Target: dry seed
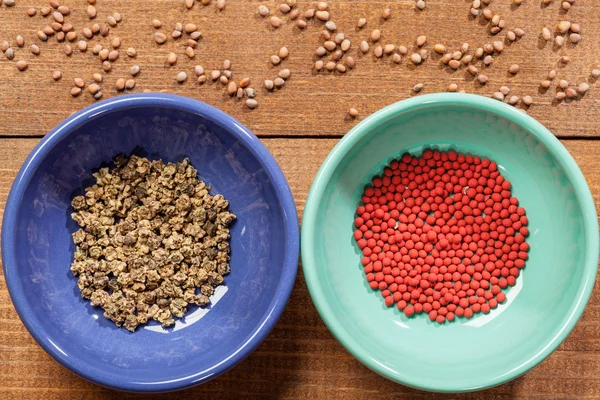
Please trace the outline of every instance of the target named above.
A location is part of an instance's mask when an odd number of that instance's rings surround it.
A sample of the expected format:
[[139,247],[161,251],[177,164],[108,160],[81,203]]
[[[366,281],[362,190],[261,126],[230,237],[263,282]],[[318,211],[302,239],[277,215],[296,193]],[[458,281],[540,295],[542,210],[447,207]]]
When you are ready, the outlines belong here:
[[533,104],[533,100],[531,96],[525,96],[522,98],[522,102],[524,105],[529,107],[530,106]]
[[4,52],[9,48],[9,42],[5,40],[1,41],[0,42],[0,50]]
[[154,35],[154,40],[155,38],[156,43],[161,44],[165,43],[167,39],[166,35],[164,33],[160,32],[156,32]]
[[466,55],[461,59],[461,63],[464,65],[467,65],[471,63],[472,61],[473,56],[471,55]]
[[516,105],[518,103],[519,99],[519,97],[515,95],[514,95],[509,98],[508,103],[511,105]]
[[267,90],[273,90],[274,86],[274,82],[272,80],[268,80],[268,79],[264,81],[264,85]]
[[457,60],[450,60],[448,64],[449,67],[455,70],[459,68],[460,66],[460,62]]
[[335,31],[337,28],[336,24],[332,21],[328,21],[327,23],[326,21],[325,27],[330,31]]
[[27,69],[28,67],[28,62],[25,60],[20,60],[16,62],[16,66],[19,71],[23,71]]
[[280,48],[278,54],[281,59],[285,59],[289,55],[289,51],[287,47],[283,46],[285,47]]
[[421,91],[423,89],[424,85],[421,83],[416,84],[413,88],[413,91],[417,93]]
[[86,27],[82,29],[82,32],[83,36],[89,39],[91,39],[93,37],[93,33],[92,32],[89,28]]
[[517,37],[521,38],[522,37],[525,35],[525,31],[523,29],[519,28],[515,28],[514,31]]
[[100,35],[104,37],[108,36],[110,29],[106,24],[102,24],[99,31]]
[[200,31],[197,31],[190,34],[190,38],[197,41],[198,40],[201,38],[202,34]]
[[542,30],[542,36],[544,40],[548,41],[552,39],[552,34],[550,30],[548,28],[544,27]]
[[483,74],[481,74],[477,76],[477,79],[480,84],[484,85],[488,82],[488,78],[487,75]]
[[184,31],[189,34],[197,30],[197,26],[195,24],[191,23],[187,23],[184,27]]
[[341,73],[345,73],[346,71],[346,67],[342,64],[337,64],[336,66],[336,70]]
[[8,60],[12,60],[14,57],[14,50],[12,48],[8,48],[5,52],[5,56]]
[[512,74],[517,74],[519,70],[519,66],[518,64],[514,64],[509,67],[509,72]]
[[361,29],[367,24],[367,20],[364,18],[360,18],[357,23],[357,27],[360,29]]
[[28,16],[32,17],[35,16],[37,12],[35,8],[29,8],[27,12]]
[[506,35],[507,39],[511,42],[515,41],[516,39],[516,34],[512,31],[508,31]]
[[388,19],[391,17],[391,10],[389,9],[385,9],[382,14],[383,19],[387,20]]
[[279,56],[275,55],[271,55],[273,56],[270,56],[270,61],[272,65],[276,65],[280,64],[281,60]]
[[69,56],[71,55],[73,51],[71,46],[67,44],[64,48],[63,51],[67,56]]
[[71,87],[70,94],[74,97],[76,97],[80,95],[82,90],[80,89],[82,88],[74,87],[72,89]]
[[473,65],[469,65],[467,69],[467,70],[470,74],[474,76],[478,74],[479,71],[477,67]]
[[371,41],[375,42],[379,40],[381,35],[381,34],[380,30],[376,29],[371,32],[370,37]]
[[24,45],[24,38],[20,35],[19,34],[16,38],[16,43],[18,47],[23,47]]
[[121,44],[121,39],[116,37],[112,39],[111,44],[112,48],[115,49],[119,48]]
[[356,65],[355,61],[353,57],[349,56],[346,60],[346,66],[351,69]]
[[100,91],[100,87],[97,84],[93,83],[88,86],[88,91],[93,95],[99,92]]
[[499,91],[503,93],[505,96],[509,94],[510,92],[510,88],[506,86],[501,86],[499,89]]
[[182,32],[181,31],[176,30],[174,31],[173,31],[171,36],[173,37],[171,38],[177,39],[181,37],[182,36]]
[[561,47],[564,43],[564,37],[560,36],[556,36],[555,39],[555,44],[557,47]]
[[236,93],[238,88],[236,83],[234,81],[230,81],[227,85],[226,91],[229,96],[234,96]]
[[476,8],[471,7],[470,12],[473,17],[477,17],[480,13],[480,10]]
[[379,45],[375,47],[374,51],[374,55],[379,58],[383,56],[383,50],[382,46]]
[[493,18],[493,14],[491,10],[487,8],[483,10],[483,15],[487,20],[491,20]]
[[[94,23],[91,28],[92,33],[94,34],[98,34],[100,31],[100,26],[98,23]],[[68,24],[64,24],[63,29],[64,31],[66,26],[67,28],[67,26],[72,28],[71,24],[67,23]]]
[[280,11],[284,14],[286,14],[290,12],[291,8],[290,6],[284,3],[281,3],[279,7]]
[[425,35],[422,35],[418,37],[416,42],[418,47],[422,47],[427,41],[427,39]]
[[318,10],[323,11],[328,10],[328,6],[327,2],[321,1],[322,2],[318,2],[317,7]]
[[296,23],[297,27],[301,29],[305,29],[307,26],[307,22],[304,20],[298,20]]
[[62,24],[64,21],[64,17],[60,12],[56,11],[54,12],[53,13],[53,17],[55,21]]
[[288,69],[282,69],[278,74],[279,77],[285,80],[286,80],[290,77],[291,73],[292,72]]
[[103,94],[100,90],[99,92],[93,95],[94,99],[96,100],[100,100],[102,98]]
[[47,41],[48,40],[48,36],[42,31],[38,31],[37,33],[37,37],[41,40],[43,41]]
[[307,9],[304,13],[304,18],[308,19],[312,19],[314,17],[315,13],[315,9],[314,9],[310,8],[312,9]]
[[102,61],[104,61],[108,59],[109,50],[107,49],[101,49],[98,55]]
[[368,52],[369,48],[369,45],[367,41],[363,40],[360,44],[360,50],[364,53]]
[[503,51],[504,47],[504,43],[503,45],[502,41],[494,41],[493,44],[494,50],[499,53]]
[[570,41],[575,44],[580,42],[581,40],[581,35],[576,33],[571,33],[569,36]]
[[474,53],[474,57],[478,59],[482,58],[484,53],[484,49],[482,48],[477,48]]
[[324,29],[321,33],[321,36],[326,40],[330,40],[331,38],[332,37],[330,32],[325,30]]
[[112,50],[114,51],[110,51],[108,57],[109,61],[113,61],[117,60],[119,56],[119,52],[116,50]]
[[187,74],[184,72],[182,71],[178,73],[176,77],[176,81],[179,83],[182,83],[186,81],[187,79]]
[[195,56],[195,52],[193,48],[189,46],[188,46],[185,51],[185,53],[188,57],[189,58],[194,58]]
[[315,70],[318,71],[322,70],[324,66],[324,62],[321,60],[317,60],[314,65]]
[[570,21],[568,21],[562,20],[564,21],[560,21],[557,26],[557,30],[561,33],[565,33],[568,32],[571,26],[571,25]]
[[129,71],[132,76],[137,76],[140,72],[140,67],[137,65],[135,65],[131,67]]
[[569,2],[565,1],[564,0],[561,4],[561,8],[566,11],[568,11],[570,9],[571,5]]
[[325,67],[328,71],[332,71],[334,70],[336,66],[335,62],[331,61],[329,61],[325,66]]
[[554,70],[552,70],[548,72],[547,77],[547,78],[551,80],[555,78],[557,76],[557,72]]
[[296,20],[298,17],[300,13],[300,11],[296,9],[294,9],[290,12],[289,17],[292,20]]
[[74,82],[75,86],[80,88],[84,87],[85,84],[83,79],[79,78],[74,78]]
[[50,0],[49,3],[51,7],[55,9],[59,7],[60,5],[59,1],[57,0]]
[[570,62],[570,57],[568,56],[561,56],[559,60],[561,62],[566,64],[566,63]]
[[135,48],[134,48],[131,47],[126,50],[127,57],[128,56],[132,58],[137,56],[137,52]]
[[64,41],[65,37],[65,33],[63,32],[58,32],[56,35],[56,39],[59,43],[60,42]]
[[493,93],[492,97],[497,100],[502,101],[504,100],[505,96],[504,94],[498,91]]
[[61,71],[57,71],[59,70],[55,71],[54,71],[52,75],[52,78],[56,81],[60,80],[62,78],[62,74]]
[[218,70],[214,70],[212,71],[211,72],[211,79],[214,81],[218,80],[220,78],[221,74],[222,73]]
[[31,47],[31,53],[35,55],[39,55],[40,54],[40,50],[39,46],[38,46],[34,44]]
[[386,44],[383,49],[385,54],[388,55],[394,52],[395,50],[395,45],[391,44]]
[[581,28],[579,24],[577,23],[571,23],[570,30],[573,33],[581,33]]
[[410,57],[411,62],[416,65],[420,64],[422,62],[422,58],[419,54],[415,53],[413,53]]
[[110,26],[114,27],[118,24],[117,23],[116,19],[112,16],[108,16],[106,21]]
[[128,91],[129,90],[133,89],[136,85],[136,81],[132,79],[127,79],[125,83],[125,87]]
[[600,78],[600,71],[599,69],[596,69],[592,70],[591,74],[594,79],[596,79]]
[[[348,51],[350,49],[351,45],[351,43],[349,39],[346,39],[342,41],[341,46],[341,50],[344,52]],[[387,45],[384,47],[393,46],[395,49],[395,46],[393,45]]]
[[272,16],[270,20],[271,24],[274,28],[279,28],[281,26],[282,22],[278,17],[274,16]]
[[551,81],[549,80],[543,80],[540,84],[540,85],[542,88],[546,88],[546,89],[550,87],[551,85]]
[[358,110],[357,110],[354,108],[350,108],[348,114],[352,117],[354,118],[358,116]]
[[94,73],[92,76],[93,80],[98,83],[101,83],[103,80],[103,78],[101,74],[99,73]]
[[566,97],[566,96],[565,92],[557,92],[555,96],[556,99],[560,101],[564,100]]
[[396,53],[395,52],[392,56],[392,61],[398,64],[402,61],[402,56],[400,54]]
[[244,78],[239,82],[239,86],[242,88],[245,88],[249,86],[250,82],[250,78]]
[[454,83],[450,83],[452,84],[449,84],[448,89],[449,92],[454,92],[458,91],[458,85]]
[[77,43],[77,45],[78,49],[82,52],[85,52],[87,49],[87,42],[83,40],[82,40]]
[[434,47],[434,49],[437,53],[442,54],[444,54],[446,50],[446,47],[442,44],[436,44]]
[[484,58],[483,63],[487,66],[491,65],[491,64],[493,61],[493,57],[490,55],[489,55]]
[[202,75],[197,78],[197,83],[201,85],[205,83],[207,79],[205,75]]
[[51,8],[49,7],[42,7],[40,10],[40,14],[45,17],[49,15],[51,12]]
[[420,10],[423,10],[424,9],[426,5],[424,0],[418,0],[416,3],[416,7]]
[[245,103],[248,108],[251,109],[255,109],[258,105],[258,104],[257,100],[250,98],[252,99],[247,99]]
[[323,43],[323,45],[328,51],[332,51],[336,49],[337,46],[335,42],[333,41],[327,41]]
[[258,8],[258,13],[263,17],[267,17],[265,16],[269,15],[269,10],[266,6],[262,5],[261,4]]
[[184,2],[184,6],[188,9],[192,9],[194,4],[194,0],[185,0]]
[[419,49],[419,54],[421,57],[423,61],[427,59],[428,57],[428,51],[425,49],[421,49],[420,51]]
[[342,58],[343,54],[344,53],[340,50],[336,50],[336,51],[332,53],[331,58],[334,61],[336,61]]
[[170,52],[167,57],[167,63],[171,65],[172,65],[176,64],[177,60],[177,56],[175,53],[171,52]]
[[156,19],[153,19],[152,22],[152,26],[157,29],[161,28],[162,24],[160,20]]
[[398,48],[398,50],[399,54],[404,55],[408,54],[408,50],[405,46],[401,45]]
[[62,24],[57,22],[52,22],[50,26],[54,32],[58,32],[62,30]]
[[590,86],[588,83],[583,82],[578,85],[577,92],[578,92],[583,95],[584,94],[589,90]]
[[273,82],[275,86],[275,87],[280,88],[284,85],[285,81],[281,78],[277,77]]
[[559,83],[559,87],[563,89],[566,89],[569,85],[568,81],[564,80],[560,80]]
[[571,88],[567,88],[564,93],[565,93],[568,98],[572,99],[577,97],[577,91],[575,89]]
[[315,52],[316,55],[320,57],[325,56],[323,55],[327,54],[327,50],[324,47],[320,46]]

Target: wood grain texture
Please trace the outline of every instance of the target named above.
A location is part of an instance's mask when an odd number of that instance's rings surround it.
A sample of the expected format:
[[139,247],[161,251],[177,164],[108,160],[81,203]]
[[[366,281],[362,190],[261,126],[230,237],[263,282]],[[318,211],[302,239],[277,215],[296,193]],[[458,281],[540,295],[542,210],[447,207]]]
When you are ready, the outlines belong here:
[[[595,399],[600,398],[600,286],[596,281],[594,292],[582,318],[566,341],[547,359],[521,378],[496,388],[480,393],[446,396],[429,394],[392,383],[367,369],[346,352],[324,325],[312,303],[301,270],[288,305],[276,327],[261,346],[246,360],[224,375],[204,385],[178,393],[161,395],[155,398],[175,399],[181,397],[221,399],[268,399],[291,398],[328,399],[451,399]],[[19,319],[10,301],[4,279],[0,276],[0,399],[26,399],[33,398],[56,399],[74,398],[91,399],[132,399],[140,396],[115,392],[89,383],[62,367],[43,351],[30,336]],[[318,168],[338,140],[332,139],[262,139],[281,166],[290,184],[300,215],[304,206],[307,193]],[[33,139],[1,139],[0,144],[0,212],[3,212],[7,194],[18,169],[37,141]],[[563,142],[579,164],[591,188],[598,209],[600,206],[600,140],[567,140]]]
[[[105,98],[117,95],[113,85],[118,78],[127,77],[130,65],[138,64],[143,68],[134,91],[151,90],[182,94],[205,101],[232,114],[259,135],[328,135],[341,136],[359,120],[384,106],[411,96],[411,89],[417,82],[425,83],[424,93],[445,91],[450,83],[457,83],[460,89],[488,96],[506,83],[517,96],[531,95],[536,103],[528,111],[559,137],[574,136],[600,136],[600,84],[592,84],[591,90],[582,100],[563,104],[553,103],[554,87],[545,93],[539,92],[538,84],[552,68],[559,71],[558,79],[566,79],[573,84],[588,80],[591,69],[600,67],[600,3],[596,0],[579,0],[568,13],[561,13],[558,0],[542,9],[540,0],[527,0],[519,7],[513,7],[510,0],[494,0],[489,7],[506,21],[507,30],[521,26],[526,32],[526,36],[506,48],[486,72],[490,82],[484,86],[474,83],[473,78],[462,69],[455,73],[442,67],[436,54],[417,68],[405,60],[398,66],[388,58],[377,59],[370,53],[364,56],[357,53],[359,44],[375,28],[382,29],[382,43],[404,45],[413,51],[417,35],[427,34],[429,50],[437,42],[455,50],[467,41],[473,49],[493,41],[484,22],[469,17],[470,0],[428,0],[424,12],[414,11],[415,0],[347,0],[330,2],[330,13],[340,31],[352,40],[351,55],[357,59],[357,68],[345,74],[315,73],[312,68],[315,50],[321,43],[322,22],[312,21],[303,32],[277,10],[278,2],[266,1],[228,0],[226,10],[218,13],[214,0],[208,7],[197,3],[192,10],[185,9],[181,0],[104,0],[97,3],[98,17],[92,22],[85,15],[85,0],[62,0],[73,12],[66,18],[78,32],[96,22],[104,23],[107,16],[117,11],[123,15],[123,22],[111,30],[110,37],[122,38],[121,55],[101,85]],[[13,8],[0,7],[0,40],[9,40],[14,48],[16,35],[21,34],[27,43],[24,49],[16,49],[16,58],[11,62],[0,53],[0,130],[0,136],[23,135],[43,135],[71,113],[94,102],[88,92],[75,99],[68,94],[75,77],[81,77],[89,83],[93,72],[102,72],[100,60],[88,50],[85,54],[76,50],[71,57],[65,56],[55,38],[40,43],[34,33],[50,23],[50,18],[28,17],[25,12],[29,7],[47,5],[43,0],[18,0]],[[194,65],[201,64],[208,71],[221,67],[226,57],[233,62],[234,79],[251,78],[260,106],[251,112],[239,101],[228,97],[220,84],[197,85],[192,77]],[[203,33],[194,61],[186,58],[182,39],[159,46],[153,40],[154,29],[149,24],[154,17],[163,21],[163,30],[169,37],[176,22],[195,22]],[[577,46],[567,44],[558,50],[540,40],[541,29],[545,26],[553,29],[562,18],[581,23],[583,39]],[[274,79],[280,68],[290,68],[292,76],[283,89],[271,94],[263,88],[263,80]],[[259,3],[267,4],[273,13],[282,17],[284,25],[276,30],[255,12]],[[289,47],[290,55],[279,67],[272,67],[268,58],[284,45]],[[166,56],[172,50],[180,57],[176,66],[166,66]],[[30,67],[24,72],[18,72],[14,62],[20,59],[29,59]],[[175,77],[179,71],[186,71],[190,77],[184,85],[176,84]],[[132,45],[139,51],[136,59],[127,58],[123,51]],[[507,67],[517,62],[522,70],[515,76],[509,76]],[[350,107],[358,108],[360,115],[356,121],[345,115]],[[98,43],[108,47],[109,37],[89,40],[89,48]],[[369,23],[361,32],[355,28],[359,17],[366,17]],[[392,8],[392,17],[386,21],[381,20],[381,11],[386,7]],[[36,57],[28,51],[32,43],[40,44],[41,54]],[[64,79],[55,83],[51,77],[53,70],[62,70]],[[313,1],[297,0],[300,11],[315,5]],[[560,55],[568,55],[573,60],[566,65],[558,65]],[[497,39],[505,39],[502,31]]]

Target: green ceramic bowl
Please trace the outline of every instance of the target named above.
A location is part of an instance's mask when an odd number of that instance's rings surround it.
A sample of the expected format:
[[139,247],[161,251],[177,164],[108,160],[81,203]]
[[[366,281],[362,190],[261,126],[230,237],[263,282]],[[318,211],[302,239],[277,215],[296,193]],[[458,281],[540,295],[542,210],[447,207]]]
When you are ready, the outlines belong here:
[[[503,103],[479,96],[462,94],[433,94],[404,100],[383,109],[362,121],[343,138],[331,152],[318,172],[308,197],[302,224],[302,256],[305,277],[313,300],[322,318],[339,341],[366,366],[391,380],[420,389],[442,392],[462,392],[479,390],[504,383],[526,372],[547,357],[568,335],[580,317],[592,291],[598,266],[599,244],[597,216],[591,193],[581,172],[570,154],[551,133],[532,118]],[[394,307],[386,308],[379,293],[369,289],[360,264],[360,254],[352,236],[354,212],[365,184],[389,162],[405,152],[417,155],[427,146],[487,156],[497,162],[502,172],[513,184],[513,192],[527,211],[530,223],[530,258],[517,283],[507,294],[508,300],[490,313],[467,320],[463,318],[441,325],[430,322],[425,314],[408,319]]]

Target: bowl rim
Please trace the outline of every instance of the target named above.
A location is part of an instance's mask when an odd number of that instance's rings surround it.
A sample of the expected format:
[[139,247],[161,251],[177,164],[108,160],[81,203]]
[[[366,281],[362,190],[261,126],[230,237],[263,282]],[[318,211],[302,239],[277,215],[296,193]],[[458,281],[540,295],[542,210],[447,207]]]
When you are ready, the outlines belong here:
[[[413,388],[435,392],[454,393],[481,390],[505,383],[523,374],[544,360],[563,342],[579,320],[592,293],[597,272],[600,247],[597,215],[592,195],[583,175],[570,153],[552,133],[532,117],[507,104],[478,95],[457,93],[438,93],[415,97],[397,102],[378,111],[363,120],[347,133],[329,153],[318,172],[310,189],[303,214],[301,234],[301,248],[303,272],[312,299],[321,317],[329,329],[345,348],[364,365],[379,374],[391,380]],[[373,129],[392,118],[404,113],[412,112],[426,108],[449,106],[471,108],[495,114],[503,117],[527,130],[545,145],[564,170],[575,188],[575,193],[584,217],[585,251],[584,270],[577,294],[571,304],[567,318],[554,337],[544,346],[542,350],[517,367],[499,377],[490,380],[478,382],[474,380],[468,387],[459,386],[449,382],[434,386],[423,380],[413,376],[398,376],[384,366],[384,360],[379,360],[370,355],[360,343],[343,327],[328,303],[317,272],[320,268],[315,259],[314,234],[316,223],[316,216],[326,188],[335,170],[343,158],[358,142],[371,133]]]
[[[28,331],[43,349],[62,365],[88,380],[100,385],[120,390],[136,392],[160,392],[177,390],[203,383],[225,372],[246,358],[265,339],[277,322],[289,299],[297,274],[299,255],[299,228],[296,206],[289,186],[277,162],[258,137],[233,117],[220,110],[201,101],[181,96],[158,93],[142,93],[115,97],[89,106],[68,117],[48,133],[34,148],[25,160],[14,181],[7,200],[2,227],[2,263],[7,286],[13,305]],[[239,344],[235,351],[225,359],[220,359],[210,368],[168,381],[140,382],[122,375],[103,373],[98,377],[98,369],[89,363],[69,356],[52,343],[42,326],[38,324],[36,315],[28,305],[17,274],[15,248],[16,218],[24,192],[40,163],[59,142],[70,134],[73,130],[99,114],[125,109],[144,107],[166,107],[197,114],[223,127],[240,141],[264,168],[275,189],[275,193],[282,209],[285,241],[283,268],[281,278],[267,310],[245,340]]]

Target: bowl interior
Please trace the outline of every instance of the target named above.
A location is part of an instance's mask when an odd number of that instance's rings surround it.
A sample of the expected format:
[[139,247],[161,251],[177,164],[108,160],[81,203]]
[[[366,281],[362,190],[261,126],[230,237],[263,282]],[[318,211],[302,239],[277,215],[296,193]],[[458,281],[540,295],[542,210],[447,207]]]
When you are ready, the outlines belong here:
[[[293,246],[287,245],[286,224],[297,224],[296,215],[287,215],[282,206],[275,185],[260,158],[244,143],[223,126],[189,110],[146,106],[105,111],[71,123],[72,132],[56,143],[36,169],[22,196],[16,217],[14,244],[16,262],[9,273],[16,276],[31,314],[28,320],[34,336],[49,348],[59,350],[56,354],[85,376],[102,384],[140,390],[175,388],[181,381],[200,382],[218,373],[220,367],[245,349],[265,324],[275,302],[287,300],[279,286],[284,274],[291,283],[296,272],[284,271],[285,255]],[[70,218],[70,199],[92,183],[92,173],[101,165],[107,165],[117,153],[142,155],[174,162],[189,157],[202,179],[213,186],[212,194],[222,193],[230,202],[230,208],[238,217],[231,230],[231,273],[225,277],[225,285],[216,290],[209,309],[189,308],[190,314],[166,331],[154,322],[132,334],[104,318],[100,308],[92,307],[87,300],[82,299],[74,277],[69,270],[74,250],[70,235],[78,228]],[[242,135],[249,135],[236,126]]]
[[[368,133],[356,142],[346,154],[340,147],[340,162],[322,168],[332,172],[331,178],[314,184],[323,188],[323,195],[315,201],[314,223],[308,223],[309,235],[303,233],[303,241],[309,237],[311,251],[303,252],[304,264],[315,271],[308,271],[311,292],[325,320],[345,346],[366,365],[389,378],[419,388],[440,391],[466,391],[501,383],[525,371],[532,360],[549,347],[555,346],[568,319],[574,318],[572,311],[589,282],[584,279],[586,261],[584,219],[597,217],[582,212],[573,183],[548,148],[525,128],[500,115],[465,105],[433,105],[412,109],[367,126]],[[487,315],[480,315],[470,320],[459,318],[442,326],[430,321],[425,313],[409,320],[396,307],[386,308],[380,294],[368,287],[360,262],[361,254],[352,236],[354,213],[365,184],[387,164],[405,152],[419,155],[426,146],[486,156],[497,162],[504,176],[512,182],[514,195],[526,209],[530,224],[530,258],[517,283],[507,294],[508,301]]]

